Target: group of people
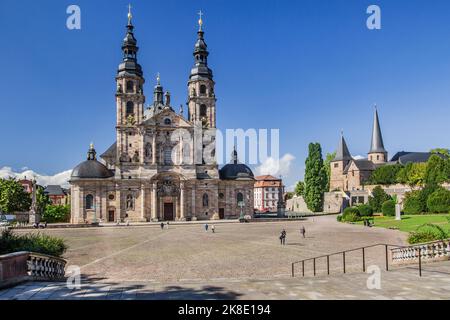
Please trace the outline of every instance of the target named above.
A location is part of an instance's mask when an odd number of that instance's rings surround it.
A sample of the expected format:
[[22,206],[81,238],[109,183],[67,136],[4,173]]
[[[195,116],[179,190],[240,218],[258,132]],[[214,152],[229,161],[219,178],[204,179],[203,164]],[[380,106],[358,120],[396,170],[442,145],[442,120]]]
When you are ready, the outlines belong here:
[[[281,232],[280,237],[279,237],[281,245],[285,245],[286,241],[287,233],[285,229],[284,228]],[[302,225],[300,229],[300,233],[304,239],[305,237],[306,239],[306,230],[304,226]]]

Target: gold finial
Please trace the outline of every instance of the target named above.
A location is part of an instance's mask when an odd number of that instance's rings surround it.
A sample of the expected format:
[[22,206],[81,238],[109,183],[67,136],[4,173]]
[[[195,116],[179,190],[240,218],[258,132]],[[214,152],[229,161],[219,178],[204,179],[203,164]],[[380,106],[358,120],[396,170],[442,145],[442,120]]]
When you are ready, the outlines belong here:
[[130,3],[128,6],[128,23],[131,24],[132,16],[131,9],[132,7]]
[[203,19],[202,20],[203,12],[200,10],[198,14],[199,16],[198,25],[199,23],[199,31],[202,31]]
[[93,150],[94,148],[94,144],[92,141],[90,144],[90,150]]
[[157,79],[156,77],[158,87],[160,84],[160,74],[158,71],[157,75]]

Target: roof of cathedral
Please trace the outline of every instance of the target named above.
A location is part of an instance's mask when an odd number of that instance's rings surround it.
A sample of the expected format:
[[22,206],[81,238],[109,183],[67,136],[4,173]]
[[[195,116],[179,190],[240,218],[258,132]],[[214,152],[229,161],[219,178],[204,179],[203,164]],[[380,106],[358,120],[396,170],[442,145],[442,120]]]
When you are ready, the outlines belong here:
[[219,171],[219,175],[221,180],[254,180],[254,175],[251,169],[247,165],[239,163],[236,149],[232,152],[232,158],[231,162],[223,167]]
[[347,146],[344,136],[341,133],[341,137],[338,148],[336,152],[336,155],[333,161],[345,161],[352,160],[352,157]]
[[386,153],[386,151],[384,145],[383,139],[380,127],[378,113],[376,107],[375,110],[373,126],[371,142],[371,147],[369,153]]
[[59,185],[49,185],[44,189],[44,193],[51,196],[62,196],[66,195],[66,194],[63,188]]
[[352,163],[355,163],[356,167],[361,171],[374,171],[378,166],[371,161],[367,159],[360,159],[356,160],[353,160],[349,163],[347,165],[344,169],[344,174],[348,173],[350,167]]
[[88,154],[87,160],[83,162],[74,168],[71,175],[71,180],[84,179],[103,179],[113,177],[114,173],[101,163],[96,160],[96,152],[92,144],[91,145]]
[[[427,152],[408,152],[403,151],[396,153],[392,158],[390,162],[401,164],[406,164],[410,162],[415,163],[427,162],[429,158],[433,155],[433,153]],[[437,153],[438,156],[443,157],[445,156],[438,154]]]
[[115,142],[101,155],[99,156],[103,159],[108,158],[114,158],[116,157],[117,147],[117,142]]

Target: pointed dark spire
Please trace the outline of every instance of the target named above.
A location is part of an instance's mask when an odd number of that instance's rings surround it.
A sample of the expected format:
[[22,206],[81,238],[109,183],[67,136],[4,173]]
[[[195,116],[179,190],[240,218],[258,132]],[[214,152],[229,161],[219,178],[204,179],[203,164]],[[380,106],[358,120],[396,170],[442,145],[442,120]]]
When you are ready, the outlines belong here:
[[379,118],[376,106],[375,107],[374,118],[372,134],[371,143],[371,147],[369,153],[386,153],[386,151],[384,147],[384,144],[382,135],[380,127]]
[[347,161],[352,160],[352,157],[347,146],[347,144],[344,137],[343,132],[341,132],[341,136],[338,149],[337,148],[335,159],[334,157],[333,161]]
[[193,52],[195,63],[191,71],[190,78],[191,80],[194,79],[196,80],[200,78],[204,78],[212,80],[213,76],[212,71],[208,67],[207,61],[209,54],[205,40],[204,41],[203,21],[202,17],[203,13],[200,11],[199,15],[200,15],[199,23],[198,38],[194,50],[194,54]]
[[123,41],[122,47],[123,55],[123,62],[119,66],[118,73],[119,75],[125,73],[137,75],[141,77],[143,75],[141,66],[137,62],[137,53],[139,49],[137,45],[137,41],[134,35],[134,27],[132,21],[131,7],[129,7],[128,18],[128,23],[126,27],[127,29],[126,35]]

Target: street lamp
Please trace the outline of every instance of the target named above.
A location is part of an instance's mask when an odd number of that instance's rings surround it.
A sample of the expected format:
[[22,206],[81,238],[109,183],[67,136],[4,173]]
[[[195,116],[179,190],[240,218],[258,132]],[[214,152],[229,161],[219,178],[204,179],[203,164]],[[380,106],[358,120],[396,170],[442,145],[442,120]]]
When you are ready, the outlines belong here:
[[239,220],[241,221],[244,220],[244,214],[243,209],[245,206],[245,202],[243,201],[239,201],[238,204],[239,208],[240,206],[241,211]]

